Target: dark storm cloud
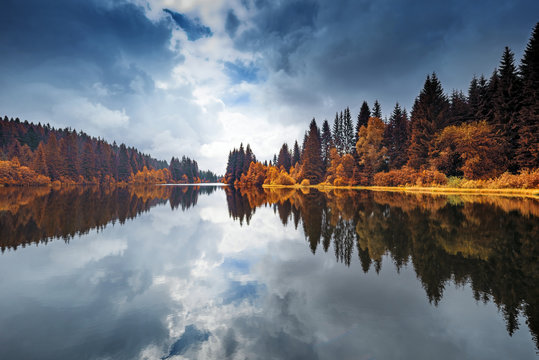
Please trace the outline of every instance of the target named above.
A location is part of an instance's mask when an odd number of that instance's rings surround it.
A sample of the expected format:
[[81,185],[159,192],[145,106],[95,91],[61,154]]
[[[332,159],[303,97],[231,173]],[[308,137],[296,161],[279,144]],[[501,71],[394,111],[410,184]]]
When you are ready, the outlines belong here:
[[169,10],[170,9],[164,9],[163,11],[171,16],[177,25],[186,32],[187,36],[190,41],[195,41],[201,38],[206,37],[211,37],[213,34],[210,28],[200,23],[201,22],[197,19],[192,20],[187,16],[183,14]]
[[[437,71],[448,93],[453,88],[466,89],[473,74],[490,74],[499,61],[504,45],[510,45],[519,56],[539,15],[539,2],[529,0],[511,1],[483,1],[421,2],[388,0],[378,1],[344,1],[295,1],[278,3],[261,1],[254,2],[258,12],[253,22],[254,28],[237,35],[235,39],[237,48],[262,52],[273,70],[283,70],[292,75],[301,74],[307,77],[305,87],[312,91],[327,94],[342,102],[349,101],[359,95],[382,98],[386,114],[397,100],[408,105],[418,93],[426,75],[433,71]],[[282,98],[292,102],[296,99],[286,92]],[[353,102],[361,103],[359,98]]]
[[168,48],[171,32],[171,20],[151,21],[145,16],[143,9],[127,2],[83,1],[60,0],[56,1],[9,1],[3,1],[0,7],[0,66],[3,70],[0,75],[0,82],[8,83],[29,81],[36,82],[43,82],[64,88],[82,88],[94,82],[99,82],[119,92],[130,92],[133,78],[143,79],[143,88],[149,89],[153,87],[151,77],[146,73],[152,69],[166,69],[172,66],[173,55]]

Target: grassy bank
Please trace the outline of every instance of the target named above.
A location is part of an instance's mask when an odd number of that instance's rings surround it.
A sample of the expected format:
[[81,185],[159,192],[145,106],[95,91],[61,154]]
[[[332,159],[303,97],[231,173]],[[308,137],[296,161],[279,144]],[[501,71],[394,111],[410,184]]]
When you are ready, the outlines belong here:
[[322,191],[337,189],[346,190],[358,190],[381,191],[395,192],[416,193],[431,193],[443,195],[454,195],[458,194],[477,195],[517,196],[539,198],[539,188],[533,189],[505,188],[500,189],[490,188],[457,188],[440,186],[436,187],[404,186],[395,187],[385,186],[348,186],[316,185],[302,186],[298,184],[293,185],[263,185],[264,188],[287,188],[304,189],[313,188]]

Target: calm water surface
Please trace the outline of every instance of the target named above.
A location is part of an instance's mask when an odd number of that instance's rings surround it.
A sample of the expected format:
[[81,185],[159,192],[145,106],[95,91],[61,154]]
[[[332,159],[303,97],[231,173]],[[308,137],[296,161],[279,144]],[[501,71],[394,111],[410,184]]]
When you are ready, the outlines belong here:
[[0,359],[537,359],[539,324],[539,200],[486,197],[408,195],[380,192],[304,192],[290,190],[238,192],[226,187],[154,187],[142,188],[0,189]]

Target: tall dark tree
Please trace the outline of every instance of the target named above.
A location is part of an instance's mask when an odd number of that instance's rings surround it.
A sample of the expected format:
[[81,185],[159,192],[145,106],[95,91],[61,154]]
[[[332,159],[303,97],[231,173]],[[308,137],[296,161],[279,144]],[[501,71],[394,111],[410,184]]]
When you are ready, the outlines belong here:
[[399,104],[397,102],[390,117],[389,122],[385,129],[384,138],[384,144],[387,149],[388,163],[389,169],[398,169],[405,165],[408,159],[408,129],[409,125],[406,110],[402,110]]
[[503,53],[499,69],[499,82],[495,96],[494,106],[495,104],[494,124],[505,140],[506,152],[505,150],[509,170],[515,173],[518,169],[518,163],[515,158],[519,140],[519,129],[518,114],[522,105],[521,93],[522,89],[521,82],[514,61],[514,55],[510,49],[506,47]]
[[433,74],[427,77],[423,88],[414,103],[411,115],[411,136],[408,165],[417,169],[427,164],[429,151],[432,149],[435,134],[446,126],[448,120],[449,102],[443,91],[441,84],[434,72]]
[[299,162],[301,157],[301,153],[297,140],[296,140],[294,144],[292,155],[292,165],[295,166]]
[[292,161],[288,146],[285,142],[281,148],[278,155],[277,162],[276,166],[280,168],[282,166],[287,171],[289,171],[292,164]]
[[464,95],[462,91],[453,90],[450,98],[449,117],[448,121],[448,125],[459,125],[466,122],[472,120],[470,108],[468,100]]
[[122,143],[120,146],[118,156],[118,180],[121,181],[128,181],[131,175],[132,171],[128,153],[126,145]]
[[352,122],[350,110],[348,107],[344,110],[343,119],[343,126],[342,130],[343,140],[343,153],[351,154],[355,145],[355,139],[354,128]]
[[323,166],[321,150],[320,132],[317,126],[314,117],[310,124],[302,162],[304,174],[304,177],[309,180],[311,184],[316,184],[321,182],[323,178]]
[[245,151],[242,143],[241,143],[237,154],[236,161],[235,174],[234,179],[239,180],[243,171],[245,159]]
[[355,131],[355,136],[354,149],[358,139],[360,127],[363,126],[367,127],[368,121],[371,115],[370,109],[367,102],[363,101],[360,111],[358,115],[357,120]]
[[243,169],[242,172],[246,174],[247,173],[251,162],[256,162],[256,159],[251,149],[250,144],[247,144],[245,152],[245,156],[243,165]]
[[73,180],[77,180],[80,170],[80,166],[78,154],[77,139],[77,135],[75,131],[69,131],[65,137],[61,140],[59,144],[61,153],[64,158],[65,173],[61,174],[68,178]]
[[323,161],[324,169],[324,173],[329,165],[330,157],[330,150],[333,145],[333,141],[331,131],[329,124],[327,120],[325,120],[322,125],[321,144],[321,152]]
[[83,149],[82,155],[81,168],[81,172],[85,179],[90,180],[98,175],[97,171],[96,158],[95,153],[92,146],[90,142],[86,142]]
[[334,120],[333,127],[333,141],[334,145],[340,154],[341,152],[342,154],[343,143],[342,138],[343,140],[342,131],[342,112],[340,117],[338,112],[337,112]]
[[539,21],[535,27],[525,50],[523,58],[521,62],[520,71],[522,78],[523,91],[522,92],[522,107],[518,115],[520,125],[518,145],[516,152],[516,160],[520,168],[539,168]]
[[379,104],[378,100],[375,100],[372,113],[372,117],[376,117],[380,119],[382,118],[382,114],[380,102]]

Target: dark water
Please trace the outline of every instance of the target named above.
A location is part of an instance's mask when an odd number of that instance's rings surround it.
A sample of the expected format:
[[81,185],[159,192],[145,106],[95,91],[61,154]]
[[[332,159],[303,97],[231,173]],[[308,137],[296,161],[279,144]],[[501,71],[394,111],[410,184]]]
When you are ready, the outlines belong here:
[[65,190],[0,188],[0,359],[451,359],[537,359],[539,325],[539,200],[491,197],[406,195],[382,192],[301,192],[290,190],[242,192],[214,187],[160,187],[140,188],[73,188]]

